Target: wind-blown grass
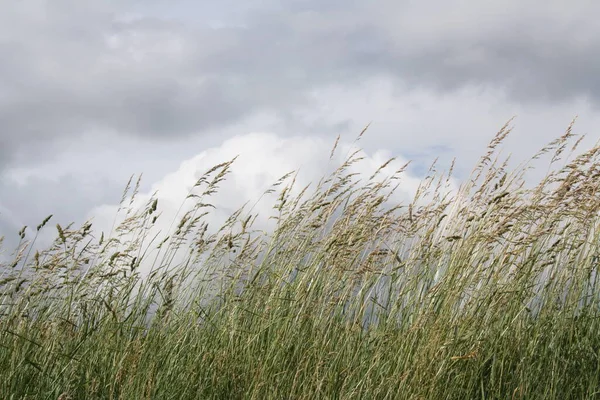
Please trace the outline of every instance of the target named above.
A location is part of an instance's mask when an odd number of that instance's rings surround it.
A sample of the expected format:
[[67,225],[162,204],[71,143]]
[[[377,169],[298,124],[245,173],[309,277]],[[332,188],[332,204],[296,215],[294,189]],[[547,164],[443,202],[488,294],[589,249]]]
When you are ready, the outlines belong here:
[[[432,167],[411,204],[388,205],[404,167],[386,179],[354,180],[348,168],[359,160],[354,154],[330,176],[320,181],[310,197],[306,187],[292,198],[293,175],[285,175],[270,191],[282,186],[276,207],[276,229],[268,236],[251,229],[256,216],[238,209],[217,233],[208,234],[205,218],[212,206],[208,200],[226,177],[233,160],[216,166],[200,178],[189,198],[195,205],[177,222],[173,233],[161,239],[148,235],[159,216],[160,205],[152,198],[142,210],[130,207],[140,185],[129,183],[121,201],[123,221],[109,234],[94,235],[90,221],[79,228],[58,226],[55,244],[44,251],[32,251],[35,240],[26,242],[24,229],[12,263],[0,267],[0,399],[314,399],[318,398],[413,399],[559,399],[600,397],[600,329],[596,275],[599,262],[600,146],[595,146],[557,169],[556,165],[572,142],[571,127],[532,158],[553,153],[548,174],[538,185],[526,189],[523,178],[528,163],[509,173],[496,156],[498,146],[509,133],[508,122],[490,143],[488,150],[458,193],[446,190],[450,173],[437,175]],[[48,218],[36,230],[46,229]]]

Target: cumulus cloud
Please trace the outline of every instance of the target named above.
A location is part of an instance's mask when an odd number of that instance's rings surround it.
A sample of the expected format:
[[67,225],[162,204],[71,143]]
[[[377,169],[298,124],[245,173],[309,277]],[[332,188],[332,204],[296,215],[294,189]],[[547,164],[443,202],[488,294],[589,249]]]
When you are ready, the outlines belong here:
[[[206,150],[196,156],[181,163],[179,168],[151,185],[150,189],[138,195],[132,207],[139,210],[156,194],[160,216],[155,226],[147,236],[151,237],[160,232],[164,236],[173,232],[178,221],[193,205],[186,198],[199,178],[211,167],[239,156],[231,167],[231,171],[216,193],[205,200],[216,207],[205,219],[209,224],[209,233],[215,233],[232,213],[246,203],[250,206],[245,209],[259,215],[252,228],[269,233],[276,225],[268,218],[275,214],[274,207],[278,190],[273,195],[261,197],[264,192],[282,177],[285,172],[297,171],[296,182],[292,189],[292,196],[298,195],[301,189],[310,183],[313,190],[320,179],[336,169],[357,147],[351,143],[343,142],[339,144],[333,159],[329,158],[333,144],[321,138],[309,137],[283,137],[270,133],[252,133],[227,139],[221,146]],[[365,181],[383,164],[391,158],[390,151],[380,150],[372,154],[359,153],[364,159],[351,167],[349,172],[358,174],[357,179]],[[90,212],[89,217],[93,219],[95,229],[109,233],[120,206],[107,204],[97,207]],[[400,185],[391,202],[409,202],[416,192],[420,179],[410,174],[403,174]],[[375,180],[380,180],[402,167],[407,162],[400,158],[391,162]]]

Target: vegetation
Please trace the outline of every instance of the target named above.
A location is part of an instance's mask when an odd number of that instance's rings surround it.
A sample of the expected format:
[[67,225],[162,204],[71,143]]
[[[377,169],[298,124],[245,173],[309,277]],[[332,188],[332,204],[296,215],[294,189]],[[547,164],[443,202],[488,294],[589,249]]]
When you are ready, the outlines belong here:
[[[527,188],[523,181],[529,162],[507,173],[507,161],[498,161],[498,147],[510,131],[507,123],[491,142],[486,153],[459,192],[448,190],[450,173],[438,175],[433,166],[410,204],[389,204],[404,167],[385,178],[380,177],[388,161],[368,182],[358,182],[348,168],[361,159],[355,153],[309,195],[308,187],[292,198],[294,175],[287,174],[267,192],[280,188],[276,208],[276,228],[268,235],[251,229],[256,217],[242,207],[215,233],[209,235],[205,218],[210,209],[209,197],[226,177],[233,160],[216,166],[199,179],[189,196],[189,210],[162,239],[149,234],[160,215],[156,197],[139,210],[131,205],[140,184],[128,184],[121,202],[122,222],[109,234],[94,235],[90,221],[79,228],[58,226],[55,245],[38,252],[23,230],[12,263],[0,267],[0,399],[422,399],[600,399],[600,349],[599,292],[595,278],[599,261],[600,145],[557,165],[566,150],[574,151],[572,126],[531,159],[552,154],[549,172],[537,185]],[[38,233],[48,223],[49,217],[37,227]]]

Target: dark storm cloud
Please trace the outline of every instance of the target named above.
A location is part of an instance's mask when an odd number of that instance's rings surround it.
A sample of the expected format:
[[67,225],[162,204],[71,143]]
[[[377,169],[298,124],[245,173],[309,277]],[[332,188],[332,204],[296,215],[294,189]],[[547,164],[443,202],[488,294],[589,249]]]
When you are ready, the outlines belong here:
[[[481,3],[438,2],[425,7],[406,2],[309,1],[267,2],[255,9],[246,5],[241,26],[209,29],[201,11],[191,1],[167,19],[154,15],[138,18],[125,18],[131,9],[144,14],[143,2],[62,2],[26,2],[4,8],[0,18],[0,169],[9,163],[26,162],[28,146],[46,147],[58,137],[74,136],[88,130],[108,130],[154,139],[170,139],[233,123],[258,110],[267,109],[283,114],[308,101],[305,95],[314,88],[332,84],[355,84],[375,75],[391,76],[409,87],[428,87],[445,93],[471,84],[502,87],[513,101],[555,103],[586,95],[596,104],[600,98],[600,83],[596,73],[600,66],[600,29],[586,17],[600,10],[593,2],[576,2],[567,7],[556,1],[541,11],[535,2],[505,2],[502,9]],[[186,22],[184,26],[177,21],[177,16]]]

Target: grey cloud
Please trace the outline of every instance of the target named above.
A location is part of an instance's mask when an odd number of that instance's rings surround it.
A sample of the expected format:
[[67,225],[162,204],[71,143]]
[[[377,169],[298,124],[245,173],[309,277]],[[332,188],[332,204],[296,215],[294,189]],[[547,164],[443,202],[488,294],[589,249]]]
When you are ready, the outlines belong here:
[[0,206],[0,236],[5,236],[4,249],[12,252],[19,240],[17,233],[26,224],[29,228],[27,232],[27,238],[32,239],[37,227],[48,215],[53,214],[53,218],[45,229],[51,231],[49,237],[55,237],[54,227],[57,222],[64,226],[72,222],[79,224],[83,222],[91,204],[100,203],[107,203],[112,204],[119,201],[124,185],[117,185],[113,182],[102,177],[94,179],[88,178],[84,188],[81,187],[83,182],[75,176],[63,176],[55,181],[31,177],[26,184],[20,185],[5,178],[0,180],[0,193],[2,194]]
[[[245,26],[209,30],[205,22],[184,18],[186,25],[154,16],[135,19],[124,18],[129,10],[145,11],[143,3],[77,2],[64,0],[50,3],[29,1],[29,6],[11,6],[0,18],[0,149],[0,170],[32,144],[45,147],[59,137],[75,136],[89,129],[117,131],[153,139],[171,139],[234,123],[258,110],[269,109],[283,114],[310,101],[304,96],[312,89],[331,84],[355,84],[374,75],[389,75],[408,87],[429,87],[445,93],[469,85],[502,86],[513,101],[550,103],[565,101],[577,96],[589,96],[596,104],[600,98],[600,84],[595,72],[599,69],[600,28],[579,18],[600,9],[591,2],[577,14],[562,15],[569,9],[555,5],[543,14],[530,2],[506,2],[503,16],[493,9],[488,14],[481,4],[474,12],[455,2],[440,2],[438,12],[404,2],[378,1],[374,2],[316,1],[267,2],[253,10],[248,5],[240,19]],[[200,7],[189,2],[179,15],[197,13]],[[45,4],[45,14],[34,8]]]

